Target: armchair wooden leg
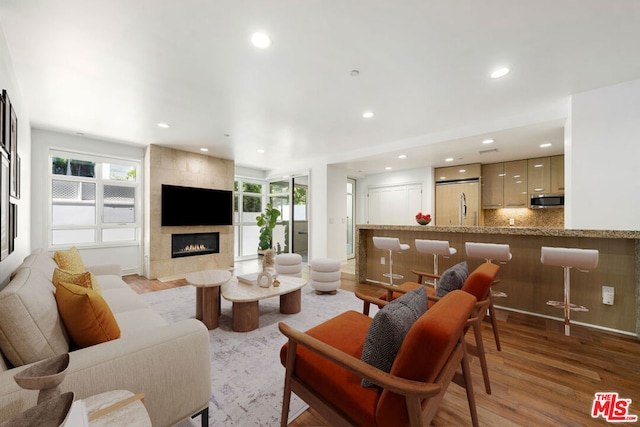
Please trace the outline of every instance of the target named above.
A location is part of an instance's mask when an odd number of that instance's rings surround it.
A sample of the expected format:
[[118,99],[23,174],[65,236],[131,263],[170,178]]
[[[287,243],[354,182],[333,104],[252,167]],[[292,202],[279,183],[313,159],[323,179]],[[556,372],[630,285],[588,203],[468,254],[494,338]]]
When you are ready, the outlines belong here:
[[464,337],[463,340],[463,356],[461,364],[465,387],[466,392],[473,426],[478,427],[479,425],[478,417],[473,389],[470,369],[466,347],[464,344]]
[[498,332],[497,322],[496,320],[495,311],[492,300],[490,298],[489,312],[494,336],[497,350],[501,352],[501,347]]
[[370,302],[366,301],[364,301],[363,306],[363,314],[367,315],[368,317],[370,310]]
[[476,344],[476,354],[479,359],[484,380],[485,388],[487,394],[491,394],[491,389],[486,359],[482,337],[481,330],[480,317],[476,322],[474,322],[472,326],[475,338]]
[[281,418],[281,427],[287,427],[291,395],[291,378],[295,366],[296,350],[297,344],[289,339],[289,345],[287,349],[287,353],[285,377]]

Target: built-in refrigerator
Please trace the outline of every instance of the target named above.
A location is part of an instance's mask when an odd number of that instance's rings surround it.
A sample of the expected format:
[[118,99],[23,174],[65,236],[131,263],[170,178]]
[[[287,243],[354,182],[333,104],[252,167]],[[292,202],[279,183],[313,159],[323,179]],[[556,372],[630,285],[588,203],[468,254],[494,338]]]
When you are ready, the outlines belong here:
[[446,226],[479,226],[480,217],[480,190],[479,181],[478,179],[460,181],[444,182],[435,183],[435,225]]

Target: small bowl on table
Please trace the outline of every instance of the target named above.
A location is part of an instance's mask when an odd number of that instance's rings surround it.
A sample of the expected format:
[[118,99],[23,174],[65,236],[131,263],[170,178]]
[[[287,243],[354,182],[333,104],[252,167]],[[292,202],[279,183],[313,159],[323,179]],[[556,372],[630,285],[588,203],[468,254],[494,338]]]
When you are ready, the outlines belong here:
[[418,218],[416,218],[417,223],[420,225],[428,225],[431,221],[430,219]]

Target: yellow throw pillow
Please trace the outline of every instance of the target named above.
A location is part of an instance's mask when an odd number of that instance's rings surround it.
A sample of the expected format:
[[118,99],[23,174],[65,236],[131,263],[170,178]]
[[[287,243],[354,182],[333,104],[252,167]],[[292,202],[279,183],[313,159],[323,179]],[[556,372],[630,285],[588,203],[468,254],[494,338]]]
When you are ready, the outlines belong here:
[[54,254],[54,259],[60,269],[75,273],[81,273],[86,271],[83,261],[79,252],[75,246],[66,251],[56,251]]
[[59,267],[54,270],[52,281],[57,288],[61,282],[65,282],[91,289],[99,293],[102,293],[97,278],[93,274],[89,272],[75,273],[60,269]]
[[55,295],[59,313],[68,332],[73,341],[80,347],[86,347],[119,338],[121,332],[112,312],[107,304],[100,294],[91,289],[65,282],[60,282],[56,289]]

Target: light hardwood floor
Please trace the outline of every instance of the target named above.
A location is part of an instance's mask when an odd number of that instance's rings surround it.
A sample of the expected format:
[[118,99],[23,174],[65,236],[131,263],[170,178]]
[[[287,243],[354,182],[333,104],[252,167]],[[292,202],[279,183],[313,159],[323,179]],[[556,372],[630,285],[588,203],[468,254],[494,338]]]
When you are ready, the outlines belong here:
[[[502,350],[497,352],[489,322],[484,321],[483,334],[493,392],[490,396],[485,393],[479,364],[476,358],[472,359],[473,384],[481,426],[602,426],[607,424],[603,418],[592,419],[591,412],[595,392],[617,392],[619,397],[632,400],[629,413],[640,416],[640,342],[637,338],[572,325],[572,337],[564,336],[562,323],[522,314],[502,311],[498,321]],[[434,425],[459,426],[470,425],[470,418],[464,389],[452,383],[434,420]],[[128,275],[125,280],[138,294],[185,285],[186,281],[163,282]],[[310,408],[289,426],[329,426],[327,422]],[[357,289],[369,293],[375,293],[370,286],[355,283],[353,275],[343,273],[342,288],[351,291]],[[471,340],[473,334],[468,334],[467,339]],[[640,425],[639,421],[629,425]]]

